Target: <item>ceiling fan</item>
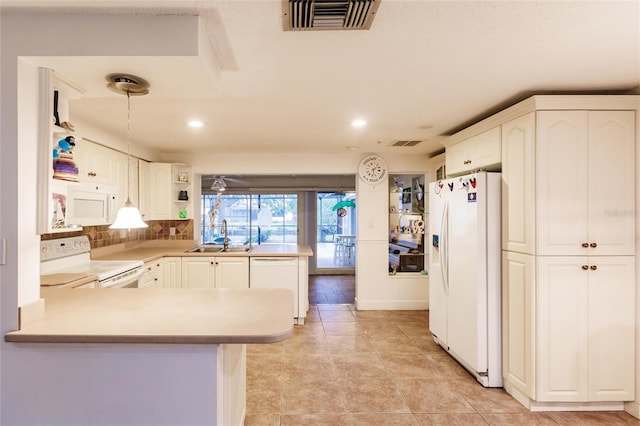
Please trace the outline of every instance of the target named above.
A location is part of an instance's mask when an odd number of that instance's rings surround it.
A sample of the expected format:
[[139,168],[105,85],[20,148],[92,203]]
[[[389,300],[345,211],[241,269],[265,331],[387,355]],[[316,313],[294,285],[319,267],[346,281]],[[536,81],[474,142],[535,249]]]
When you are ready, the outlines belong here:
[[239,179],[222,176],[208,176],[204,179],[212,179],[212,183],[210,189],[219,192],[225,192],[227,185],[227,181],[234,182],[242,184],[246,184],[247,182]]

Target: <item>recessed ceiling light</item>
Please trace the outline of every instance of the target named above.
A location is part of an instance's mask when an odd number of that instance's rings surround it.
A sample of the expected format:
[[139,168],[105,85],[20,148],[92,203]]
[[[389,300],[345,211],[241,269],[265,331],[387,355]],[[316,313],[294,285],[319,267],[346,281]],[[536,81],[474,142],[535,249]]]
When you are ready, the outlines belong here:
[[204,124],[202,121],[196,120],[192,120],[188,122],[188,126],[194,128],[200,128],[204,126]]
[[354,127],[364,127],[367,123],[365,120],[361,119],[357,119],[353,121],[352,120],[351,125]]

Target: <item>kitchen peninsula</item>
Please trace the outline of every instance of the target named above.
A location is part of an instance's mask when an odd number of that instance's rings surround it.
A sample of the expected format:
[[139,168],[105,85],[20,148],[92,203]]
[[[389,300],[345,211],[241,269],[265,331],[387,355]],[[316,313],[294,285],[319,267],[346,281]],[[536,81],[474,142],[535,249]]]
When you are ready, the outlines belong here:
[[246,343],[270,343],[284,340],[293,333],[293,324],[290,316],[292,301],[290,291],[282,289],[67,289],[42,289],[46,311],[42,320],[5,335],[5,341],[15,343],[10,350],[20,352],[20,365],[4,365],[11,374],[19,375],[24,386],[14,391],[15,402],[36,398],[41,404],[38,410],[23,411],[16,424],[81,425],[110,424],[199,425],[203,424],[240,425],[244,420],[246,397]]

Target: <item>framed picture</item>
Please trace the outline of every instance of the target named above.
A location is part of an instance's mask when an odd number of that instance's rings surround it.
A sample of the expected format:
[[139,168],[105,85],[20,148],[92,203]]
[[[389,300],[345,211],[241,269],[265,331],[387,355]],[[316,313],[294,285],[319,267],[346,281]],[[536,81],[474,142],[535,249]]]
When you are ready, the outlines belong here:
[[406,188],[403,190],[402,197],[402,203],[405,204],[410,204],[411,202],[411,190],[410,188]]

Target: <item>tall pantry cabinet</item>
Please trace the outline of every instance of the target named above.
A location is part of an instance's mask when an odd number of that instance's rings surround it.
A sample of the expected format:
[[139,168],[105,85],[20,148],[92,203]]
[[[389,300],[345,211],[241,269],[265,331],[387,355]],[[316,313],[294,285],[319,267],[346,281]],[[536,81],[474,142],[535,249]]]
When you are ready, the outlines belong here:
[[503,244],[503,373],[506,390],[531,409],[550,407],[583,408],[593,407],[622,408],[622,401],[632,401],[635,396],[635,162],[637,97],[542,97],[528,103],[530,111],[502,123]]

